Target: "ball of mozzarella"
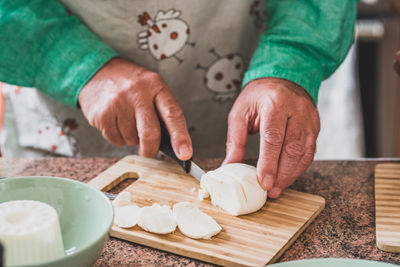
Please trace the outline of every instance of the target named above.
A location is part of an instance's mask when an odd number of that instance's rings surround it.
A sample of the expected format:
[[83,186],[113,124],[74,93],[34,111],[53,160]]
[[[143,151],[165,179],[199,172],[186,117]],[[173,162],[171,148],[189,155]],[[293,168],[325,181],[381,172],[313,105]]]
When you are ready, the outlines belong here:
[[210,196],[213,205],[218,206],[234,216],[251,213],[257,211],[264,206],[267,198],[267,192],[262,189],[258,183],[256,173],[256,168],[250,165],[239,163],[234,163],[223,165],[216,170],[210,171],[203,175],[200,185],[199,196],[200,199]]

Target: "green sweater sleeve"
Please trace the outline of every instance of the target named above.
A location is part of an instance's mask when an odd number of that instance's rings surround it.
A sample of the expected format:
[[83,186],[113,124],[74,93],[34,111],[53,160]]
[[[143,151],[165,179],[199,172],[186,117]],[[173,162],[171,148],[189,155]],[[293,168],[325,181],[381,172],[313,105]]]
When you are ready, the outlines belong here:
[[312,97],[317,104],[318,92],[321,81],[327,78],[334,72],[344,59],[354,39],[354,27],[356,16],[357,0],[347,0],[343,1],[335,0],[269,0],[267,6],[267,29],[260,38],[259,44],[253,56],[248,69],[244,76],[243,87],[250,81],[264,77],[275,77],[289,80],[303,87]]
[[0,57],[0,80],[7,83],[30,87],[35,87],[65,104],[76,107],[79,93],[82,88],[100,67],[111,58],[116,56],[116,52],[109,46],[98,39],[77,17],[69,15],[63,6],[55,0],[1,0],[0,5],[0,38],[1,42]]

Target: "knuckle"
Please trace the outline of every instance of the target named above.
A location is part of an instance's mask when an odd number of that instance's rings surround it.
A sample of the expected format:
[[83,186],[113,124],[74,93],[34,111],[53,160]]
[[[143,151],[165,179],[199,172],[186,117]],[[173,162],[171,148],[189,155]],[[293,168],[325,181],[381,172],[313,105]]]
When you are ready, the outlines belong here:
[[242,141],[239,140],[242,140],[235,135],[233,134],[228,134],[226,143],[226,147],[237,147],[235,146],[243,147],[247,144],[246,143]]
[[114,94],[114,98],[121,95],[121,93],[123,93],[130,90],[134,87],[135,83],[135,80],[130,77],[120,77],[119,80],[118,85],[116,84],[113,86],[114,90],[110,90],[109,95]]
[[314,152],[309,151],[309,152],[304,153],[303,157],[302,155],[301,163],[306,166],[307,166],[311,165],[314,159]]
[[292,141],[286,144],[284,149],[289,158],[296,158],[302,156],[304,153],[304,145],[297,141]]
[[286,134],[286,138],[285,138],[288,143],[296,143],[296,142],[300,144],[300,140],[302,140],[306,133],[308,128],[300,123],[297,123],[293,125],[295,126],[287,130]]
[[114,93],[112,96],[112,100],[108,103],[113,106],[114,105],[119,106],[123,104],[124,99],[126,99],[127,95],[128,95],[130,90],[133,87],[125,87],[127,88],[122,88]]
[[154,127],[150,127],[143,129],[140,133],[140,134],[139,138],[143,141],[147,143],[152,143],[159,140],[160,138],[160,133],[159,129],[158,129]]
[[279,148],[281,147],[283,140],[283,133],[276,128],[268,128],[262,132],[262,137],[265,143],[270,146],[272,147]]
[[306,143],[305,152],[310,151],[315,152],[317,139],[318,137],[318,132],[314,131],[313,129],[309,129],[304,133],[306,133],[305,135]]
[[311,165],[314,159],[314,157],[316,149],[316,145],[314,142],[313,144],[307,147],[304,154],[303,155],[301,159],[301,163],[306,166],[307,166]]
[[279,98],[282,94],[283,90],[281,90],[280,85],[276,85],[276,86],[268,88],[268,93],[270,98],[275,99]]
[[275,103],[286,103],[287,99],[288,99],[286,93],[283,92],[279,90],[275,91],[274,90],[273,97],[274,101],[275,99]]
[[298,102],[296,104],[296,111],[297,109],[299,113],[309,113],[311,118],[311,120],[314,116],[313,112],[309,112],[309,103],[307,103],[305,99],[301,98],[298,98],[294,101]]
[[164,115],[166,120],[170,120],[175,121],[178,119],[183,119],[184,117],[183,111],[182,110],[178,105],[172,104],[168,106],[163,113],[165,113],[162,115]]
[[241,115],[238,111],[232,109],[229,113],[228,116],[228,122],[229,124],[233,123],[237,121],[241,121],[242,120]]
[[283,95],[275,90],[271,90],[273,91],[269,92],[269,98],[262,102],[261,105],[261,112],[265,114],[271,111],[279,112],[282,108],[283,103],[285,103],[284,97],[280,97]]
[[161,83],[163,80],[160,74],[156,73],[157,72],[146,71],[141,75],[142,79],[147,81],[151,84],[154,84]]

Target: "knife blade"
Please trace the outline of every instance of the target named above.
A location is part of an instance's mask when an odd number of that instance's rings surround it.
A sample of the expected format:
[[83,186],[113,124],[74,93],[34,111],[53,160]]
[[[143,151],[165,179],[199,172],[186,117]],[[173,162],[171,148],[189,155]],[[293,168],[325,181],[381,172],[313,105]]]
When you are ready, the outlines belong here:
[[203,174],[205,174],[205,170],[204,172],[198,165],[194,163],[192,158],[188,160],[184,161],[180,160],[175,154],[172,147],[170,139],[170,136],[162,120],[160,118],[161,135],[161,139],[160,146],[159,150],[164,154],[175,160],[184,170],[184,171],[200,181]]

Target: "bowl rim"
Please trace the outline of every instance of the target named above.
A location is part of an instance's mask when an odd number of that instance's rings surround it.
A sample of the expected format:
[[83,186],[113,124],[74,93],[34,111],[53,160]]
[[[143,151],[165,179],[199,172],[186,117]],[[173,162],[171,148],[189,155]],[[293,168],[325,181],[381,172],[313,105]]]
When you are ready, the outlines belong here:
[[60,257],[47,261],[43,261],[38,263],[26,265],[7,265],[10,267],[18,267],[33,266],[31,267],[46,265],[51,264],[55,264],[58,262],[64,261],[65,259],[74,257],[82,253],[98,242],[105,237],[109,237],[114,218],[114,210],[111,202],[101,191],[94,188],[83,182],[76,180],[72,178],[53,176],[49,176],[45,175],[46,176],[11,176],[4,178],[0,179],[0,183],[17,179],[25,180],[32,179],[58,180],[64,182],[75,184],[85,187],[93,191],[104,199],[107,204],[106,205],[111,212],[111,218],[106,228],[108,230],[93,240],[93,241],[77,250],[71,254],[65,254],[64,256]]

